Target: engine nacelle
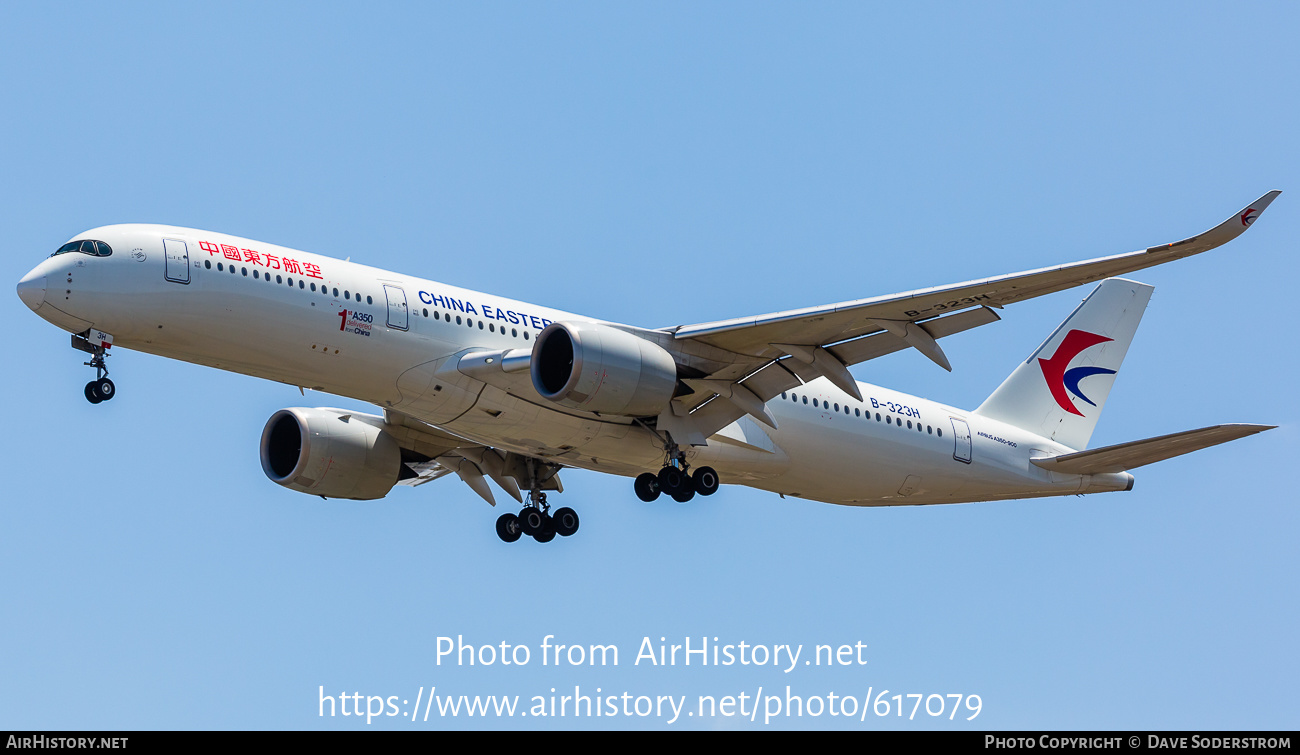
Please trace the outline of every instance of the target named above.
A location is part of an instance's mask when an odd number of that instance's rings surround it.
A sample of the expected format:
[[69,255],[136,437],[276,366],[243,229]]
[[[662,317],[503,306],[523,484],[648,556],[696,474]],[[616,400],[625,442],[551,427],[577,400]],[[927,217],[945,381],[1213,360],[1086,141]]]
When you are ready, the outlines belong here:
[[676,363],[668,352],[656,344],[621,330],[601,324],[581,322],[553,322],[540,333],[533,348],[530,368],[533,385],[540,395],[563,406],[597,413],[637,417],[656,416],[667,407],[675,392],[677,380]]
[[274,482],[296,491],[333,498],[367,500],[383,498],[398,481],[401,468],[400,449],[396,440],[378,426],[364,420],[383,422],[381,418],[334,409],[294,407],[278,411],[267,422],[261,438],[260,457],[264,472]]

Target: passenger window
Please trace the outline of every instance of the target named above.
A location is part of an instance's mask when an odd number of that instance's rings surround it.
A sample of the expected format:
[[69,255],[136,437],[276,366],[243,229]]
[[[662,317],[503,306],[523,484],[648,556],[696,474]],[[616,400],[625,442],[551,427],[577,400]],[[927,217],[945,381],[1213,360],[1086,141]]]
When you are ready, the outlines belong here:
[[367,294],[366,301],[367,299],[367,304],[373,304],[373,300],[371,296]]
[[339,295],[339,291],[336,287],[333,290],[333,296],[336,297]]
[[219,262],[218,263],[217,267],[218,271],[224,271],[223,263]]
[[350,292],[346,290],[344,292],[344,296],[345,300],[350,300]]
[[429,316],[429,312],[427,308],[425,308],[421,311],[423,312],[423,317],[428,318]]
[[808,398],[806,395],[802,397],[802,403],[805,405],[809,404],[808,403]]
[[206,269],[211,269],[211,264],[210,260],[205,260],[204,264]]
[[246,277],[248,276],[248,269],[244,266],[241,270],[243,276]]
[[855,416],[859,417],[861,416],[861,412],[860,408],[855,408],[854,410]]

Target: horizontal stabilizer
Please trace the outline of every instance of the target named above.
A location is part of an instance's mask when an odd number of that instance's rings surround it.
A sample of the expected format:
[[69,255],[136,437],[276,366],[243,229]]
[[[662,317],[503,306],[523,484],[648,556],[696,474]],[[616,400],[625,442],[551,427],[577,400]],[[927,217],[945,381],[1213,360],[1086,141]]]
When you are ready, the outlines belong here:
[[1208,427],[1059,456],[1030,458],[1033,464],[1049,471],[1070,474],[1093,474],[1122,472],[1272,429],[1276,426],[1245,424],[1227,424]]

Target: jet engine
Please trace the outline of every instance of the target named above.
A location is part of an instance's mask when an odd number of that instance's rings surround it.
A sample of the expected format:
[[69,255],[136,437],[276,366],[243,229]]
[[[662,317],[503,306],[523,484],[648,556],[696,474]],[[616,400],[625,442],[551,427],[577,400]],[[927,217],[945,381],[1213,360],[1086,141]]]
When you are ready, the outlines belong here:
[[547,326],[537,337],[532,353],[530,369],[533,385],[540,395],[563,406],[597,413],[637,417],[656,416],[667,407],[674,394],[677,383],[677,366],[671,355],[659,345],[621,330],[597,323],[577,322],[556,322]]
[[278,411],[268,421],[261,437],[260,456],[265,474],[274,482],[296,491],[332,498],[370,500],[384,497],[398,481],[402,466],[398,441],[381,429],[382,418],[334,409],[294,407]]

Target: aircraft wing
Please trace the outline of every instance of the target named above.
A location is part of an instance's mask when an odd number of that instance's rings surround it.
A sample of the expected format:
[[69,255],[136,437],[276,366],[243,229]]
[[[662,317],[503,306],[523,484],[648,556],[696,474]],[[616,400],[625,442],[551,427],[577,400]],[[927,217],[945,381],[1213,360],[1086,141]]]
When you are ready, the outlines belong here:
[[[490,479],[515,500],[523,503],[519,480],[528,481],[528,459],[518,454],[489,447],[454,435],[409,415],[385,408],[380,426],[395,438],[403,453],[403,467],[405,471],[397,485],[418,486],[454,473],[490,505],[496,506],[495,498],[486,481]],[[543,464],[539,474],[540,489],[563,491],[563,486],[558,475],[559,465]]]
[[706,439],[746,413],[775,428],[775,420],[763,405],[780,393],[822,376],[858,400],[862,399],[848,366],[912,346],[946,369],[952,369],[936,340],[999,319],[992,309],[1212,250],[1242,234],[1281,192],[1271,191],[1209,231],[1182,240],[1129,253],[985,279],[841,303],[722,321],[673,327],[662,331],[683,347],[693,343],[732,357],[699,377],[683,379],[693,393],[675,398],[672,407],[658,418],[659,427],[695,446],[706,444]]
[[692,339],[735,353],[761,358],[778,357],[784,352],[771,344],[824,346],[886,330],[886,324],[916,322],[967,309],[984,306],[999,308],[1005,305],[1139,270],[1213,249],[1241,235],[1281,192],[1271,191],[1215,227],[1203,233],[1179,241],[1124,254],[961,283],[815,307],[707,323],[680,326],[668,329],[677,340]]

